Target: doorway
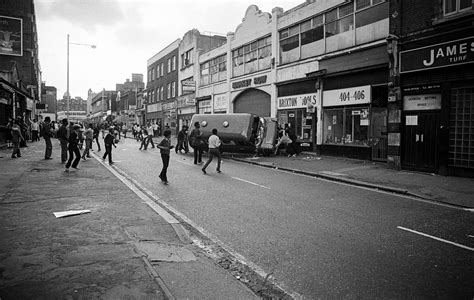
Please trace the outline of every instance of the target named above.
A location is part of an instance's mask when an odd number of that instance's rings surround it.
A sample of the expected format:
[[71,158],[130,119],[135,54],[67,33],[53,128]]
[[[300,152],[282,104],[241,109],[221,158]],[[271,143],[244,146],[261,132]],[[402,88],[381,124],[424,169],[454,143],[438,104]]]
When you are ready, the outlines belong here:
[[438,134],[440,114],[438,111],[431,111],[427,112],[408,112],[403,116],[404,126],[402,142],[402,168],[426,172],[437,172],[438,158]]

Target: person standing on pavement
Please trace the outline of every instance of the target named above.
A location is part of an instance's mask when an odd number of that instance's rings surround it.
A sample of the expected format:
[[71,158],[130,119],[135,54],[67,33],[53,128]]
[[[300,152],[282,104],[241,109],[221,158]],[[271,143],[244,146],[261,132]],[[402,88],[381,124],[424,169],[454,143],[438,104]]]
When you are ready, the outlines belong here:
[[40,140],[39,137],[39,124],[37,120],[38,119],[34,119],[31,124],[32,138],[32,142],[35,142]]
[[215,155],[217,158],[217,167],[216,169],[217,173],[221,173],[220,167],[221,163],[221,155],[219,147],[220,147],[221,143],[221,141],[217,134],[218,130],[214,128],[213,130],[212,128],[212,134],[209,138],[208,140],[209,152],[209,156],[208,160],[203,167],[202,170],[203,173],[206,174],[206,169],[208,166],[212,161]]
[[13,151],[11,157],[12,158],[17,158],[21,157],[20,147],[20,143],[24,138],[21,132],[21,128],[18,120],[14,120],[12,125],[11,128],[12,141],[13,147]]
[[45,155],[44,159],[47,160],[53,159],[51,158],[52,152],[52,147],[51,138],[53,135],[53,131],[50,124],[51,120],[49,116],[45,117],[42,129],[42,135],[45,141],[46,148],[45,151]]
[[86,160],[86,156],[88,158],[90,158],[90,149],[92,148],[93,134],[93,125],[91,124],[89,124],[84,134],[85,136],[85,150],[83,151],[82,158],[84,160]]
[[[80,151],[78,146],[79,142],[79,134],[81,127],[80,125],[76,124],[74,126],[73,124],[73,129],[70,133],[68,138],[68,142],[69,158],[67,162],[65,168],[66,166],[65,172],[69,172],[69,169],[72,165],[72,168],[78,170],[77,166],[78,166],[81,156]],[[73,162],[74,155],[75,157],[74,161]]]
[[157,146],[160,150],[163,166],[160,174],[159,177],[164,184],[168,184],[167,174],[167,170],[169,165],[170,157],[170,151],[173,147],[170,140],[171,136],[171,131],[169,130],[165,130],[164,133],[164,137],[163,139]]
[[68,159],[68,140],[69,130],[67,126],[68,124],[68,120],[63,118],[61,122],[62,124],[58,130],[57,135],[57,137],[60,143],[61,149],[61,162],[65,164]]
[[200,130],[200,126],[199,122],[195,122],[194,124],[194,128],[191,132],[189,136],[189,141],[194,150],[194,164],[202,164],[202,143],[203,145],[202,137],[203,133]]
[[104,161],[107,157],[108,156],[109,163],[111,166],[114,162],[112,160],[112,146],[116,148],[114,131],[111,127],[111,129],[109,129],[109,132],[104,139],[105,151],[104,156],[103,154],[103,159]]
[[140,147],[139,150],[142,150],[142,147],[145,150],[147,150],[148,142],[148,132],[145,126],[143,126],[141,130],[140,135],[142,136],[141,141]]

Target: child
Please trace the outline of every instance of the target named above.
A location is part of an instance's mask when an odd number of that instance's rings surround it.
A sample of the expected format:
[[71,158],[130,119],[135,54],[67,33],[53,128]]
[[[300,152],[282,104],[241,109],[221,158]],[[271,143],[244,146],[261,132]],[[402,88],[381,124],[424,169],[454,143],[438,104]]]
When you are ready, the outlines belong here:
[[163,140],[159,143],[157,147],[160,149],[161,156],[163,164],[163,167],[159,177],[164,184],[168,184],[167,175],[167,169],[169,165],[170,155],[170,151],[173,147],[170,140],[171,135],[171,131],[169,130],[165,130],[164,132],[164,136]]
[[105,149],[106,151],[103,156],[103,160],[105,160],[108,155],[109,158],[109,163],[111,166],[114,162],[112,160],[112,147],[113,145],[116,149],[115,140],[114,129],[110,127],[109,132],[104,139]]
[[20,146],[20,142],[24,139],[21,133],[21,130],[20,125],[18,120],[14,120],[11,129],[12,140],[13,146],[13,152],[11,156],[11,158],[21,157]]

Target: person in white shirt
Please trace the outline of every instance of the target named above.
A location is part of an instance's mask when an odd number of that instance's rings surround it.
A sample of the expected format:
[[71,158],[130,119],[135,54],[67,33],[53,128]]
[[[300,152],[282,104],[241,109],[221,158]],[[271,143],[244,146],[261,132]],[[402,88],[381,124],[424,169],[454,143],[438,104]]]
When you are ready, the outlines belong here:
[[221,140],[220,139],[217,135],[218,130],[214,128],[213,130],[212,128],[212,135],[209,137],[208,141],[209,151],[209,156],[208,160],[205,164],[202,169],[202,172],[207,175],[206,170],[207,166],[210,164],[214,157],[215,155],[217,158],[217,167],[216,169],[217,173],[221,173],[220,167],[221,163],[221,153],[219,148],[221,144]]
[[155,147],[153,140],[154,134],[154,129],[153,125],[150,124],[147,129],[148,133],[148,136],[147,145],[145,149],[147,148],[150,143],[151,143],[152,147],[152,148],[156,148]]
[[35,118],[31,124],[32,138],[32,142],[39,141],[40,141],[39,136],[39,124],[36,119]]

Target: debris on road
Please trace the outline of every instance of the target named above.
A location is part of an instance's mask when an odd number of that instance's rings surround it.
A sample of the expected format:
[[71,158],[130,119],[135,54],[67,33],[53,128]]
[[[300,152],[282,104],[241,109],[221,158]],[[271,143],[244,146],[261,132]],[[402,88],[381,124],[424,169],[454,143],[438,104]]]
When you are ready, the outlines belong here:
[[66,217],[71,216],[84,214],[92,212],[89,210],[68,210],[70,211],[54,212],[55,217],[58,218]]

